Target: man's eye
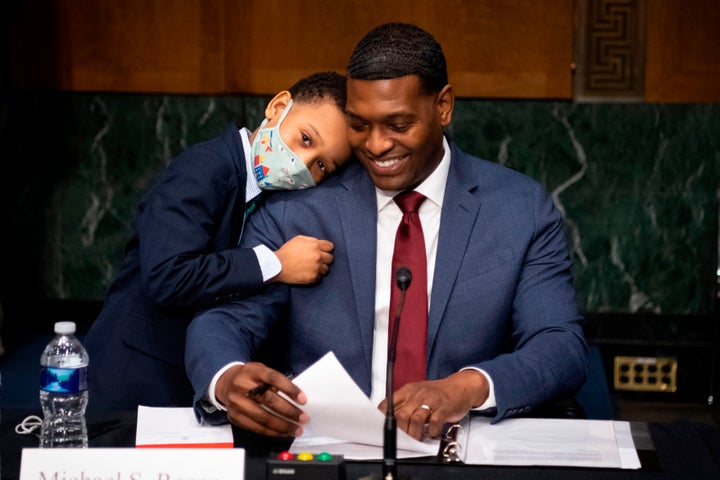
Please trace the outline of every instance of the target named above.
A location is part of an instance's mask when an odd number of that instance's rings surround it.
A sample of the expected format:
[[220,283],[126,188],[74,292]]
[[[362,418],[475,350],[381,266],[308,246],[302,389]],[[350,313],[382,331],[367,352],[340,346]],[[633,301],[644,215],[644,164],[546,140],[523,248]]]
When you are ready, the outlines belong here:
[[349,125],[351,129],[355,131],[360,132],[364,130],[366,126],[365,124],[355,123],[350,123]]
[[402,123],[400,124],[391,124],[390,123],[389,128],[394,131],[401,132],[407,131],[410,127],[410,123]]

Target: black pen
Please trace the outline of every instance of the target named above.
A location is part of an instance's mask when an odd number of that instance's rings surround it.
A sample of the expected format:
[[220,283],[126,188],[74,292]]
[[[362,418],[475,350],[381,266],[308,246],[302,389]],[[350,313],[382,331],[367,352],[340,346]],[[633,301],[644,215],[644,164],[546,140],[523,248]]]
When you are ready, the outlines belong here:
[[[246,393],[246,397],[252,398],[263,394],[269,389],[271,388],[271,385],[267,383],[264,383],[258,386],[251,389]],[[292,379],[294,376],[291,372],[285,375],[288,379]]]

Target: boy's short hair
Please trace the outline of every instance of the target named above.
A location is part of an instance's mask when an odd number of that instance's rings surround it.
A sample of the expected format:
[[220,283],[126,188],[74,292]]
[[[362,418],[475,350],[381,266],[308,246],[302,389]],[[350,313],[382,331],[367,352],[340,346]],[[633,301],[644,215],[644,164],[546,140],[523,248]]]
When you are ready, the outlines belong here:
[[294,102],[311,103],[322,99],[333,100],[340,109],[344,110],[346,102],[346,77],[336,72],[326,71],[312,74],[303,78],[288,89]]
[[423,94],[434,94],[442,90],[448,83],[446,60],[440,45],[431,34],[413,24],[395,23],[388,23],[376,27],[365,35],[357,45],[350,58],[347,69],[348,78],[363,80],[385,80],[398,78],[414,74],[419,77]]

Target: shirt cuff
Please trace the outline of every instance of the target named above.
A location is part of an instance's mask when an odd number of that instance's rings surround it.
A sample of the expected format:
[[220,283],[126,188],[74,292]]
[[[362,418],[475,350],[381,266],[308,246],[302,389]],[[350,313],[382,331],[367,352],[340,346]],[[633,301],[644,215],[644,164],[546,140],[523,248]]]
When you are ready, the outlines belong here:
[[[215,390],[217,382],[222,375],[224,373],[230,368],[237,365],[244,365],[244,362],[231,362],[220,369],[213,377],[206,393],[207,399],[212,406],[210,409],[206,408],[205,409],[207,413],[212,413],[217,410],[226,411],[228,410],[222,403],[218,401],[215,394]],[[210,411],[214,406],[215,410]]]
[[489,389],[488,393],[488,397],[485,402],[481,405],[472,409],[476,411],[481,411],[496,407],[497,406],[496,401],[494,389],[494,384],[492,379],[489,374],[485,371],[481,369],[473,367],[467,367],[460,370],[475,370],[479,372],[485,376],[488,382]]
[[253,249],[257,257],[262,274],[264,283],[266,282],[279,274],[282,269],[282,264],[275,254],[265,245],[259,245],[253,248]]

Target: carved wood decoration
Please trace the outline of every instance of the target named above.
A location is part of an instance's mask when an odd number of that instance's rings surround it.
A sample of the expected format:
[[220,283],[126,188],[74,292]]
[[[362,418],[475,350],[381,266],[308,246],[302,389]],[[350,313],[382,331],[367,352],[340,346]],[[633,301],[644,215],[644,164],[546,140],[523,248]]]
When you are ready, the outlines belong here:
[[581,101],[607,101],[612,100],[621,101],[643,100],[644,94],[645,50],[645,0],[580,0],[577,5],[578,24],[577,65],[575,85],[575,99]]

